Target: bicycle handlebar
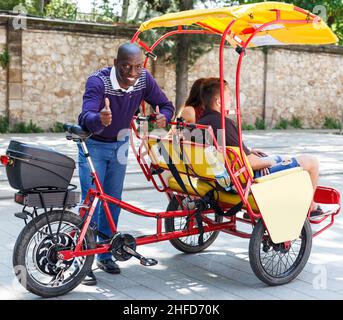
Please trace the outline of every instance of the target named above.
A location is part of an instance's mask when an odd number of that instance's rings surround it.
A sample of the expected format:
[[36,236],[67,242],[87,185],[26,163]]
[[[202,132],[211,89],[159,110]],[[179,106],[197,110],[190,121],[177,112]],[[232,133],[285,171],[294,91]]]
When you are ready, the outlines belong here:
[[[171,121],[167,124],[171,125],[175,125],[177,128],[182,130],[184,128],[195,129],[197,128],[202,129],[206,129],[209,127],[206,125],[202,125],[198,124],[190,123],[185,122],[184,118],[180,117],[181,118],[177,118],[175,121]],[[156,122],[156,114],[150,114],[152,115],[144,116],[134,116],[134,119],[139,123],[144,121],[154,123],[152,122]]]

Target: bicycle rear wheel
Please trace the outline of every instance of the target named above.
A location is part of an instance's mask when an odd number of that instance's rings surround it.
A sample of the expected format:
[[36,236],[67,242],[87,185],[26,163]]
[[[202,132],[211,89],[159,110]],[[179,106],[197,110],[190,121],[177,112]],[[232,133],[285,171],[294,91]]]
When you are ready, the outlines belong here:
[[[21,284],[29,291],[39,296],[47,298],[63,295],[74,289],[84,278],[91,269],[94,258],[94,256],[79,257],[62,261],[57,258],[59,251],[75,248],[79,234],[81,233],[82,222],[82,218],[72,212],[65,212],[62,217],[62,210],[54,210],[48,213],[49,225],[45,214],[40,215],[27,224],[20,234],[15,244],[13,255],[13,265],[16,276]],[[83,249],[89,249],[94,248],[94,235],[89,229],[86,233],[83,245]]]
[[[213,231],[204,233],[203,240],[203,244],[200,246],[198,242],[199,238],[199,234],[179,238],[170,240],[170,243],[178,250],[185,253],[197,253],[202,251],[209,247],[216,239],[219,235],[219,231]],[[165,226],[166,232],[171,232],[183,230],[187,227],[187,217],[177,217],[175,218],[169,218],[165,220]],[[172,211],[181,210],[181,207],[175,196],[173,197],[170,202],[167,208],[167,211]],[[223,217],[220,217],[214,213],[206,216],[219,223],[223,221]],[[191,219],[195,219],[194,217]]]
[[308,220],[306,220],[302,229],[301,233],[298,238],[294,240],[287,246],[283,243],[278,244],[274,244],[268,234],[262,220],[259,221],[254,228],[249,245],[249,256],[250,264],[254,273],[260,280],[269,285],[272,286],[280,285],[288,283],[297,277],[301,272],[307,263],[312,247],[312,233],[310,224]]

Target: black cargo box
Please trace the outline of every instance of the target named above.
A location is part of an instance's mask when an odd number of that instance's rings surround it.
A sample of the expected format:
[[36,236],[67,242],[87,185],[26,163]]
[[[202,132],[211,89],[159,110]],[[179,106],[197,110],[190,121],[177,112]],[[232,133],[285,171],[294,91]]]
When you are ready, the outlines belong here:
[[15,160],[13,166],[6,166],[6,170],[8,181],[12,188],[19,190],[27,190],[35,188],[50,187],[66,189],[67,188],[71,180],[75,167],[75,161],[72,159],[62,154],[57,152],[50,148],[27,144],[16,141],[10,141],[6,154]]

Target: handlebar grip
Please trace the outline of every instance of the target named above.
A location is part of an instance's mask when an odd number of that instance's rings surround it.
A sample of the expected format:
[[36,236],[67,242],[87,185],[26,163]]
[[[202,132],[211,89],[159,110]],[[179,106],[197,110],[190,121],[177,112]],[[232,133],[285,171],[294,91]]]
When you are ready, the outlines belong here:
[[154,114],[152,114],[148,116],[138,116],[134,117],[137,122],[142,122],[140,121],[144,122],[142,121],[152,122],[156,120],[156,115]]
[[157,59],[157,55],[153,53],[148,51],[149,52],[145,52],[145,54],[148,58],[149,57],[154,61],[158,60]]

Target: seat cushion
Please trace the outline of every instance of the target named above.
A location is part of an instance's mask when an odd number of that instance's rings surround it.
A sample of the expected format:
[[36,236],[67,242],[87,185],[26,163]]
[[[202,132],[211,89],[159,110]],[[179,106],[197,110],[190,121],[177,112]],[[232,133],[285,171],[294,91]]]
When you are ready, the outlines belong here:
[[[185,185],[187,190],[190,195],[197,195],[204,196],[208,192],[215,187],[215,181],[210,181],[204,180],[200,178],[190,177],[189,176],[189,180],[186,174],[180,174],[181,177]],[[268,181],[297,172],[303,171],[302,167],[293,168],[281,171],[261,177],[254,180],[254,183],[262,183]],[[220,203],[234,205],[240,202],[241,200],[238,194],[233,193],[224,191],[218,191],[219,201]],[[183,192],[182,188],[181,188],[173,176],[169,180],[169,188],[175,191]],[[254,212],[255,211],[259,211],[252,195],[249,195],[249,202]],[[194,188],[192,188],[191,182]],[[189,181],[190,178],[191,183]],[[197,193],[194,190],[195,189]]]
[[[204,196],[208,192],[215,186],[215,181],[209,181],[203,180],[199,178],[189,177],[189,180],[186,174],[180,174],[181,177],[185,185],[187,190],[190,195],[195,195],[199,194],[200,196]],[[225,204],[234,205],[238,204],[241,200],[240,196],[236,194],[230,192],[222,191],[218,191],[218,197],[219,202]],[[173,176],[169,180],[169,188],[175,191],[183,192],[182,188],[181,188]],[[249,198],[249,202],[253,210],[256,211],[258,210],[254,200],[250,194]],[[190,178],[194,189],[192,187],[189,181]],[[194,190],[196,188],[197,193]]]

